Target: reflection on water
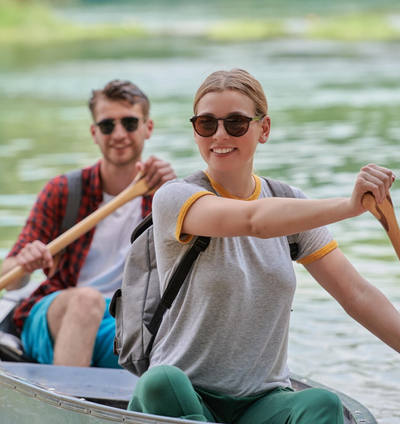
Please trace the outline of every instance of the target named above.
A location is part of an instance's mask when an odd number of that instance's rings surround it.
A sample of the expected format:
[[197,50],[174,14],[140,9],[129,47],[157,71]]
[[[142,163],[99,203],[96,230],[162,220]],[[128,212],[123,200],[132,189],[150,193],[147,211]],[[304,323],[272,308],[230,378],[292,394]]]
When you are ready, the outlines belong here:
[[[219,45],[175,36],[167,40],[145,39],[133,42],[69,45],[56,59],[35,61],[34,57],[47,58],[50,47],[38,49],[24,65],[14,61],[0,65],[0,253],[2,259],[13,243],[37,193],[48,178],[70,169],[91,164],[100,156],[89,135],[90,116],[86,108],[86,102],[92,90],[117,77],[133,80],[150,96],[155,124],[154,136],[147,142],[146,155],[158,153],[171,162],[181,177],[204,166],[195,146],[189,121],[195,91],[206,75],[219,68],[245,67],[262,82],[269,100],[272,130],[269,142],[258,150],[255,166],[259,173],[300,186],[310,197],[349,196],[357,171],[365,163],[376,162],[392,168],[400,178],[400,81],[400,43],[345,43],[287,40]],[[400,357],[350,319],[325,291],[320,288],[301,267],[296,265],[299,282],[292,318],[289,363],[293,371],[343,391],[368,406],[381,423],[400,423]],[[342,249],[361,273],[384,292],[400,310],[400,265],[384,231],[373,217],[368,214],[331,227]],[[392,191],[396,212],[400,218],[400,190],[398,182]],[[169,47],[162,52],[160,45]]]

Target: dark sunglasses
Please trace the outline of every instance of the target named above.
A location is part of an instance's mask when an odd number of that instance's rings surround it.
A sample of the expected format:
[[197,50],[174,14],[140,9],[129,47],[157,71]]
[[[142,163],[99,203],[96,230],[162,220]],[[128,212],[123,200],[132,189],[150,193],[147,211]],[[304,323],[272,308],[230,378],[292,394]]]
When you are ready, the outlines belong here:
[[132,132],[136,131],[138,127],[139,121],[144,118],[130,117],[124,117],[120,119],[115,119],[107,118],[95,124],[97,125],[102,133],[102,134],[107,135],[111,134],[114,130],[117,122],[120,122],[121,124],[127,132]]
[[230,135],[234,137],[238,137],[242,136],[247,132],[249,128],[250,122],[255,121],[260,121],[264,116],[249,117],[244,115],[235,114],[229,116],[225,118],[216,118],[210,115],[193,116],[190,120],[196,133],[203,137],[209,137],[215,134],[218,128],[218,121],[221,120],[223,121],[226,132]]

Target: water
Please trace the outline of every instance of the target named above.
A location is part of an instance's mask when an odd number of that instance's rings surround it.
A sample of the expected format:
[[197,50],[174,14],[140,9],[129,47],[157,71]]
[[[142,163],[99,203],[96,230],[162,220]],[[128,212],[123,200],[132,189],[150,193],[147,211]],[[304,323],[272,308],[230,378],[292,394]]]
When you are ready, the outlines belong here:
[[[301,187],[309,197],[319,198],[349,195],[358,171],[363,164],[374,162],[391,167],[400,178],[400,59],[400,42],[341,42],[304,40],[296,38],[249,42],[216,43],[189,34],[195,30],[199,34],[210,21],[204,8],[194,9],[181,2],[173,2],[173,7],[167,8],[160,3],[157,10],[134,2],[137,8],[125,4],[117,11],[106,4],[62,10],[58,14],[83,22],[118,21],[130,14],[156,33],[152,37],[129,41],[85,42],[56,46],[4,48],[0,55],[0,259],[4,258],[17,236],[37,193],[48,178],[71,169],[91,164],[99,158],[99,153],[89,134],[90,117],[86,104],[92,90],[115,78],[127,78],[138,84],[150,96],[155,127],[153,138],[147,142],[144,155],[157,154],[170,161],[180,177],[204,167],[195,145],[189,120],[195,91],[206,76],[214,70],[241,66],[254,74],[263,85],[269,102],[272,130],[269,142],[260,147],[254,164],[260,173]],[[313,280],[301,266],[297,265],[298,287],[293,308],[289,362],[292,371],[344,392],[367,406],[381,423],[400,423],[400,357],[345,314],[338,304]],[[383,229],[369,213],[330,227],[342,250],[361,273],[388,296],[395,306],[400,310],[400,264]],[[233,17],[225,1],[214,2],[211,22]],[[249,9],[239,6],[235,13],[250,15],[263,10],[260,2],[249,2]],[[302,13],[290,7],[292,19],[311,12],[319,2],[306,2]],[[397,214],[400,218],[400,186],[397,182],[391,191]],[[290,9],[271,1],[271,9],[276,16],[283,15]],[[349,2],[336,8],[356,8],[359,2]],[[40,281],[42,274],[36,273],[34,281]],[[368,2],[364,7],[371,8],[376,3]]]

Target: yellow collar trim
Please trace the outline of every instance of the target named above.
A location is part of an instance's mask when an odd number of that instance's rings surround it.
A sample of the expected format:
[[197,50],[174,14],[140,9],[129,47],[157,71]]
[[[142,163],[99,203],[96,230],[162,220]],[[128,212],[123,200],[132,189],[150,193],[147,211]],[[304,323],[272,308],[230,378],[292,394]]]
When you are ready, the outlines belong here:
[[240,200],[244,200],[249,201],[258,199],[260,195],[261,191],[261,181],[259,177],[253,174],[252,175],[254,179],[255,183],[255,189],[253,193],[250,197],[246,198],[240,198],[233,195],[228,192],[225,188],[215,181],[205,172],[214,190],[218,192],[222,197]]

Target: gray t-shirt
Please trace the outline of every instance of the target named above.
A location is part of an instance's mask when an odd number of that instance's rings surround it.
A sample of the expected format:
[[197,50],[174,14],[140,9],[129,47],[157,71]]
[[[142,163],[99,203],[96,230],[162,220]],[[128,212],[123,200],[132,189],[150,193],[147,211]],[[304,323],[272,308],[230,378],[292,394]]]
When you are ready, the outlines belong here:
[[[290,386],[287,352],[290,315],[296,284],[287,237],[264,239],[252,237],[212,238],[206,251],[200,254],[171,308],[165,314],[151,354],[150,367],[162,364],[174,365],[186,373],[194,386],[233,396],[250,396],[278,387]],[[194,242],[194,237],[181,235],[181,226],[186,212],[192,203],[207,192],[201,187],[178,179],[165,184],[156,193],[153,204],[153,213],[155,248],[162,291],[184,255]],[[307,258],[314,260],[333,250],[337,246],[326,226],[300,234],[298,259]],[[256,191],[250,199],[272,197],[267,183],[256,176]],[[214,183],[213,188],[221,195],[228,196],[224,191]],[[299,189],[293,188],[296,197],[305,198]]]

